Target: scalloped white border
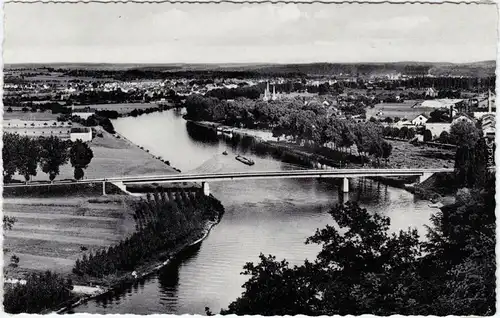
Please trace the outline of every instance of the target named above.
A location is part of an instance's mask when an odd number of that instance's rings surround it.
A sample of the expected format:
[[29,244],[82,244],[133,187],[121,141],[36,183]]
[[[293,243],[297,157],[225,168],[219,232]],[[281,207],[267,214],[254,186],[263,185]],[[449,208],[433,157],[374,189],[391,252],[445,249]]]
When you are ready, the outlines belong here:
[[[371,4],[384,3],[404,4],[419,3],[439,4],[444,3],[469,4],[495,4],[497,11],[497,37],[496,82],[496,87],[495,92],[497,96],[500,91],[500,81],[498,80],[500,55],[500,0],[457,0],[435,1],[429,0],[419,1],[391,0],[393,1],[377,0],[332,0],[324,1],[304,0],[300,1],[268,0],[0,0],[0,15],[2,18],[2,23],[0,23],[0,41],[2,45],[0,49],[0,103],[1,107],[0,114],[0,134],[3,134],[3,60],[4,26],[3,22],[4,12],[3,3],[59,3],[63,4],[86,3],[96,2],[103,3],[128,3],[128,2],[149,4],[154,3],[195,3],[208,4],[226,3],[245,4],[252,3],[256,4],[263,3],[271,3],[275,4],[284,3],[300,3],[304,4],[321,3],[328,4],[351,3],[367,3]],[[497,312],[495,316],[500,317],[500,308],[499,304],[500,292],[500,269],[498,265],[500,262],[500,249],[499,238],[500,234],[499,225],[500,214],[497,207],[495,211],[496,219],[496,260],[497,264],[496,275],[496,294]],[[186,314],[182,315],[162,314],[147,315],[152,318],[175,317],[181,316],[192,317],[203,317],[205,316]],[[3,287],[0,290],[0,318],[12,316],[5,313],[3,309]],[[144,317],[141,315],[136,315],[128,314],[124,315],[116,314],[109,314],[105,316],[122,318],[129,317]],[[498,140],[496,140],[495,162],[500,164],[500,150],[498,147]],[[73,316],[88,318],[102,315],[83,313],[78,313]],[[2,204],[3,184],[0,185],[0,216],[3,216]],[[500,196],[500,185],[496,181],[496,202],[499,202]],[[379,317],[372,315],[362,315],[358,316],[348,315],[346,316],[333,316],[336,317],[361,317],[366,318]],[[20,318],[38,316],[40,315],[20,314],[15,316]],[[3,227],[0,227],[0,243],[3,247]],[[419,317],[413,316],[392,315],[391,317],[397,318],[408,317]],[[60,317],[60,315],[53,314],[43,316],[53,318]],[[496,131],[500,131],[500,124],[498,120],[496,122]],[[3,253],[0,253],[0,263],[3,267]],[[0,282],[3,282],[3,269],[0,273]],[[496,169],[496,180],[500,174],[499,169]],[[3,141],[0,137],[0,148],[3,147]],[[296,318],[309,317],[302,315],[297,315]],[[239,317],[236,315],[228,315],[227,317]],[[0,167],[1,172],[3,173],[3,164]],[[0,153],[0,163],[3,163]],[[261,317],[258,314],[251,317]],[[437,316],[426,316],[429,317],[439,317]],[[449,317],[459,317],[457,316],[446,316]]]

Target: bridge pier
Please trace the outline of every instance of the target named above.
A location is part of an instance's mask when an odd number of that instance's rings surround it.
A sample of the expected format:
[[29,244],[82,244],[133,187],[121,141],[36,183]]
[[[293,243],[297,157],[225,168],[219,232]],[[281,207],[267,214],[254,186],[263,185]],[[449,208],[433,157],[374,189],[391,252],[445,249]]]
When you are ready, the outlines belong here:
[[209,183],[207,182],[202,182],[202,184],[203,192],[205,196],[209,196],[210,194]]
[[342,187],[343,193],[348,193],[349,191],[349,179],[345,177],[343,179],[343,189]]
[[423,174],[419,176],[419,183],[421,183],[428,179],[429,178],[433,175],[433,173],[423,172],[425,173],[421,173]]
[[349,201],[349,193],[347,192],[342,192],[341,196],[340,194],[341,204],[344,204]]
[[107,182],[103,181],[102,184],[102,195],[105,196],[106,195],[106,191],[105,184]]

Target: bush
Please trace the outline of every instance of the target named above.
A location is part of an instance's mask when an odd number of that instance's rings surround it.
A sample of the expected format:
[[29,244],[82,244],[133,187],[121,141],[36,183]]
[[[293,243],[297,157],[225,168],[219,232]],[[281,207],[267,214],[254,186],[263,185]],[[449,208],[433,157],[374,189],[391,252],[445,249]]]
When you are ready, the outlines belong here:
[[427,142],[432,141],[432,135],[431,131],[427,129],[427,130],[424,131],[423,138],[424,142]]
[[6,284],[4,288],[4,308],[7,313],[15,314],[22,313],[39,313],[44,310],[51,309],[71,299],[71,294],[70,290],[72,289],[71,282],[54,273],[48,271],[43,274],[31,274],[27,279],[25,285],[18,284],[12,285]]

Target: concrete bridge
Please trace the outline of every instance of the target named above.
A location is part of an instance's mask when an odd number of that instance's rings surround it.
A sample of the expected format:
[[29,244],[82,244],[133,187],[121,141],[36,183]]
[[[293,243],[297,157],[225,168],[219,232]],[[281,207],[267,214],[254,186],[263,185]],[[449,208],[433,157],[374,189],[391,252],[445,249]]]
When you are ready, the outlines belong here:
[[104,182],[108,182],[128,184],[174,183],[177,182],[202,182],[204,193],[209,194],[208,181],[227,181],[253,179],[275,179],[298,178],[343,178],[343,192],[349,192],[349,178],[385,176],[419,176],[419,183],[424,181],[435,173],[444,172],[454,172],[452,168],[432,168],[430,169],[343,169],[321,170],[299,170],[277,171],[257,171],[235,172],[213,173],[179,174],[144,176],[131,176],[117,177],[98,179],[88,179],[79,182]]
[[227,172],[219,173],[193,173],[189,174],[181,173],[162,175],[136,176],[124,176],[104,178],[84,179],[76,182],[68,180],[64,181],[44,182],[34,182],[27,185],[22,184],[12,185],[4,185],[4,187],[14,187],[70,184],[75,183],[102,183],[103,187],[103,194],[105,195],[105,186],[106,182],[114,183],[122,188],[129,184],[173,183],[182,182],[201,182],[205,195],[209,195],[209,182],[214,181],[227,181],[253,179],[322,178],[339,178],[343,179],[343,185],[342,189],[344,193],[349,193],[349,179],[351,178],[385,176],[419,176],[419,183],[424,181],[435,173],[445,172],[449,173],[455,170],[451,168],[409,169],[373,169],[343,169],[321,170],[317,169],[311,170],[264,171]]

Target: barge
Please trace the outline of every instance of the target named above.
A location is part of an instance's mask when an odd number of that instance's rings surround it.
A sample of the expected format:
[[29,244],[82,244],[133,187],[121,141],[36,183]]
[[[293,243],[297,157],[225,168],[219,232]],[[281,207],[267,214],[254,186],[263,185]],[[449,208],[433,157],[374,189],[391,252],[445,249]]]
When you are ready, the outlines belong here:
[[252,160],[239,155],[235,157],[236,159],[237,160],[245,164],[250,166],[255,164],[256,163]]

